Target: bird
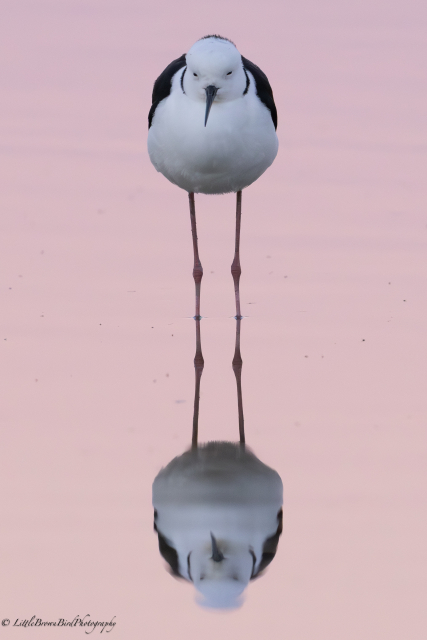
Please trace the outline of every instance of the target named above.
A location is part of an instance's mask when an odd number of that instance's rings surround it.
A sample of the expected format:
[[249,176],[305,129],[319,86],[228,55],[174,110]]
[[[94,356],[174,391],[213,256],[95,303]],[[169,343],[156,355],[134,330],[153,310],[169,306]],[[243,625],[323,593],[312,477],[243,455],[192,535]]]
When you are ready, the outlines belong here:
[[196,293],[195,318],[200,318],[200,292],[203,268],[199,257],[194,194],[209,194],[236,193],[236,227],[234,259],[231,268],[234,284],[236,311],[236,318],[241,318],[239,282],[241,273],[240,256],[240,233],[243,190],[257,180],[273,162],[278,152],[277,113],[271,86],[265,73],[256,65],[241,55],[233,41],[218,35],[208,35],[197,41],[188,52],[170,63],[155,81],[148,119],[149,130],[147,144],[150,159],[155,168],[173,184],[188,192],[194,256],[193,274]]

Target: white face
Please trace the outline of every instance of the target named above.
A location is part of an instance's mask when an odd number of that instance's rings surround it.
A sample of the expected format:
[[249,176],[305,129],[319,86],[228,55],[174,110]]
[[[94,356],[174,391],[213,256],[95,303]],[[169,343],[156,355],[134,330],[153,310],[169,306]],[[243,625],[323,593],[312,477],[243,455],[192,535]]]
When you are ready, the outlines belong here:
[[187,68],[184,78],[184,91],[189,98],[199,101],[206,102],[206,87],[215,86],[218,90],[214,102],[232,101],[242,96],[246,87],[246,76],[243,69],[241,55],[233,44],[227,41],[214,38],[208,38],[196,42],[186,55]]

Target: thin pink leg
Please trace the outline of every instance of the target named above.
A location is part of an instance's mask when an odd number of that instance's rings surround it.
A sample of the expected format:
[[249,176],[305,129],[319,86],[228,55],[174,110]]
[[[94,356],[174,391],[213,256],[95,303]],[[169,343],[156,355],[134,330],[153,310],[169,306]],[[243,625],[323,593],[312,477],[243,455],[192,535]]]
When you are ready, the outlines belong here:
[[233,277],[235,293],[236,311],[236,319],[241,319],[240,300],[239,283],[241,274],[240,257],[240,239],[241,217],[242,191],[238,191],[236,195],[236,225],[235,250],[234,259],[231,268],[231,272]]
[[240,442],[241,446],[245,444],[244,420],[243,409],[241,378],[242,370],[242,361],[240,349],[240,334],[241,318],[236,318],[236,334],[235,351],[232,366],[236,379],[237,388],[238,404],[239,432]]
[[190,191],[189,195],[190,213],[192,234],[193,244],[194,258],[193,277],[195,282],[196,298],[196,304],[195,319],[200,319],[200,294],[201,282],[203,275],[203,269],[200,260],[198,250],[198,245],[195,210],[194,193]]
[[193,420],[192,443],[192,449],[197,449],[198,443],[198,427],[199,413],[200,391],[200,383],[204,365],[204,361],[201,348],[200,319],[196,317],[196,351],[194,359],[195,373],[195,390],[194,405]]

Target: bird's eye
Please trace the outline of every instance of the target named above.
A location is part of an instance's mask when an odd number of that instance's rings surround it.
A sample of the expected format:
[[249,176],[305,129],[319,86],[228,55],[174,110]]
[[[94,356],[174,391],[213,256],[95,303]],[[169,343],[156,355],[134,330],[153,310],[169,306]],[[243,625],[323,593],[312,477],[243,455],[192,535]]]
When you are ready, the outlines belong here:
[[226,74],[227,75],[231,75],[232,73],[232,71],[231,71]]
[[193,72],[193,76],[195,77],[199,77],[198,76],[197,74]]

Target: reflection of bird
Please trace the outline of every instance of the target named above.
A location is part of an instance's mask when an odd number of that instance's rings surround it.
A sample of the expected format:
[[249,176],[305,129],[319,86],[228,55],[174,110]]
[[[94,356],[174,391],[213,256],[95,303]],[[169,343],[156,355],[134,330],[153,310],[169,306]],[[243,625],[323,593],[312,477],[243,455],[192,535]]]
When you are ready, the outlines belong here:
[[160,552],[168,563],[173,574],[193,582],[196,588],[205,598],[199,604],[221,608],[234,608],[242,602],[240,597],[250,580],[256,578],[274,558],[282,529],[282,506],[283,490],[281,478],[275,471],[261,462],[245,445],[245,437],[241,381],[242,361],[240,350],[240,318],[236,322],[236,334],[233,364],[237,387],[240,443],[214,442],[198,445],[198,429],[200,382],[204,366],[201,344],[200,319],[196,318],[195,392],[191,449],[171,461],[156,477],[153,484],[154,528],[158,535]]
[[189,451],[171,461],[158,475],[153,484],[153,505],[155,509],[155,528],[158,534],[160,551],[169,564],[173,573],[193,582],[198,591],[205,597],[201,603],[208,606],[225,608],[239,606],[239,598],[250,580],[258,576],[274,557],[282,529],[282,483],[279,475],[263,463],[243,445],[226,442],[211,442]]
[[149,119],[148,151],[153,164],[167,179],[189,193],[194,251],[194,267],[193,274],[196,284],[196,317],[200,316],[200,284],[203,272],[198,253],[194,200],[194,193],[216,194],[237,192],[236,252],[232,268],[236,297],[236,315],[240,318],[240,303],[238,287],[240,274],[239,247],[241,207],[241,191],[259,178],[275,159],[279,147],[275,130],[277,126],[277,114],[272,91],[266,75],[254,64],[242,56],[230,40],[214,35],[203,38],[194,44],[188,53],[170,63],[155,82]]

